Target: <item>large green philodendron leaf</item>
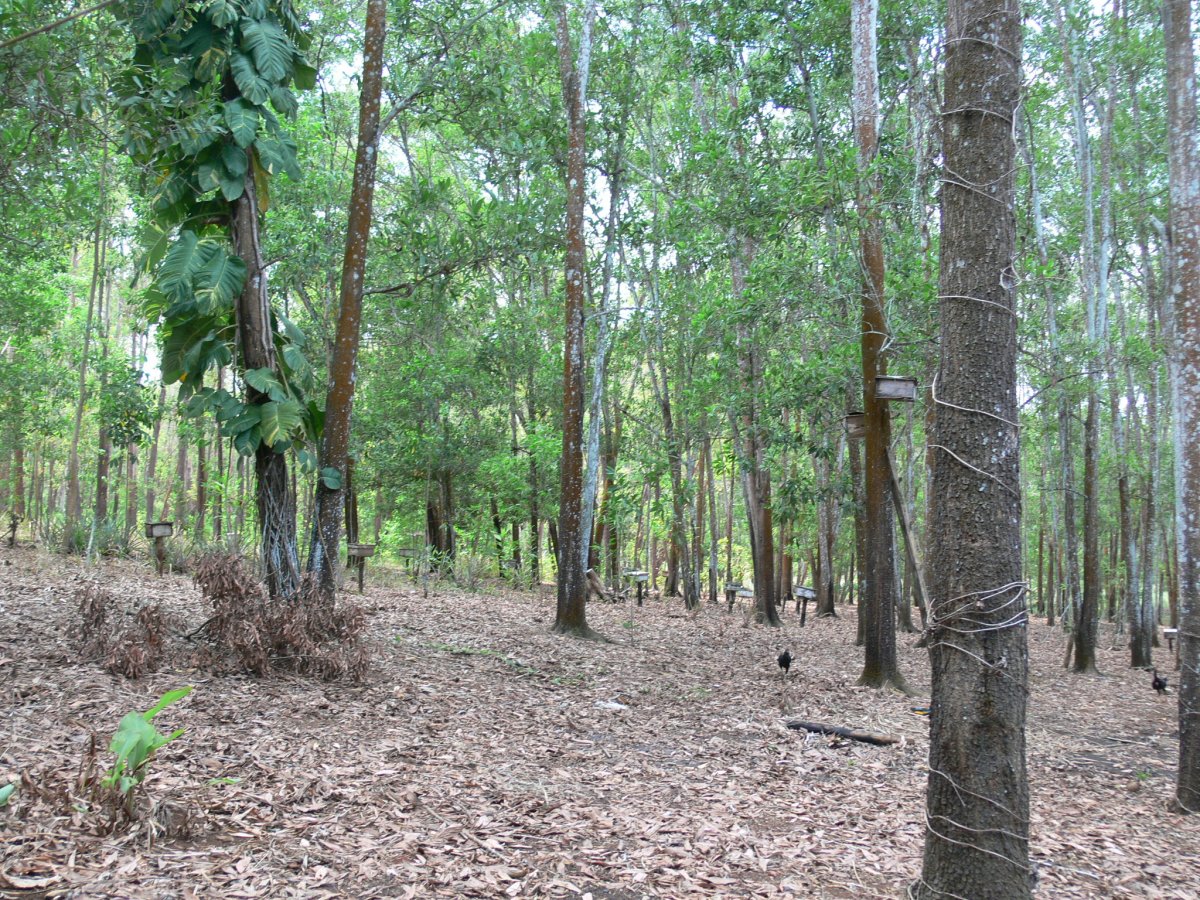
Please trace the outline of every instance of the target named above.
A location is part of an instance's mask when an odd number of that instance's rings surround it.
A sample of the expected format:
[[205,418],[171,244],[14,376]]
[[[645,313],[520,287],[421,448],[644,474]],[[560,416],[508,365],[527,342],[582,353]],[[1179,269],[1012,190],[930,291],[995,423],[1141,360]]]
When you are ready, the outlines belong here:
[[276,375],[270,368],[262,367],[263,368],[250,369],[245,372],[243,377],[246,383],[263,394],[269,394],[282,389],[282,384]]
[[195,274],[195,293],[197,302],[203,312],[213,313],[232,304],[233,300],[241,293],[246,273],[246,266],[243,260],[230,254],[223,247],[218,249],[203,267]]
[[223,109],[225,122],[239,147],[246,148],[254,141],[257,131],[259,119],[258,111],[244,100],[240,98],[236,98],[225,103]]
[[260,425],[263,440],[273,447],[287,441],[291,432],[301,424],[301,406],[294,401],[289,400],[281,402],[271,401],[261,405],[262,417]]
[[241,46],[252,54],[255,67],[260,75],[272,82],[283,82],[291,73],[294,51],[291,43],[279,25],[270,19],[256,20],[244,17],[241,24],[242,38]]
[[265,104],[269,99],[269,83],[260,76],[250,57],[241,52],[236,52],[231,56],[230,67],[235,83],[245,98],[255,105]]
[[158,287],[165,295],[176,301],[184,301],[191,297],[193,290],[193,279],[195,274],[211,255],[211,248],[206,251],[197,234],[189,230],[181,231],[174,245],[167,252],[159,268],[156,279]]

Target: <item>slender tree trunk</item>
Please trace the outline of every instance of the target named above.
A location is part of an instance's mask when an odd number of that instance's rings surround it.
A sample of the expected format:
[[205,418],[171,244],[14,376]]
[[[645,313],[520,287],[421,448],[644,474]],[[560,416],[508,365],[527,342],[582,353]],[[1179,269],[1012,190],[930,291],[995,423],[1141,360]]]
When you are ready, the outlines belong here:
[[316,487],[313,537],[308,566],[323,592],[331,596],[336,586],[336,571],[345,503],[345,495],[356,368],[361,326],[363,285],[372,219],[387,18],[387,0],[369,0],[366,18],[357,146],[341,284],[339,314],[330,371],[321,457],[322,472]]
[[946,31],[944,176],[941,198],[941,269],[940,280],[941,358],[936,385],[937,405],[933,448],[939,455],[932,486],[930,650],[933,677],[925,851],[922,874],[912,893],[918,898],[970,897],[974,900],[1016,900],[1031,897],[1033,877],[1029,859],[1029,797],[1025,761],[1025,718],[1027,685],[1026,588],[1021,567],[1019,448],[1016,372],[1015,171],[1014,120],[1020,99],[1021,13],[1017,0],[949,0]]
[[864,622],[865,662],[858,684],[874,687],[892,686],[907,689],[898,668],[895,628],[895,562],[887,453],[890,437],[888,402],[876,397],[876,377],[887,373],[883,351],[888,332],[884,309],[884,258],[881,225],[876,207],[880,177],[872,170],[878,148],[878,89],[876,47],[878,0],[852,0],[851,15],[854,82],[852,101],[858,153],[858,212],[861,220],[860,251],[864,278],[862,304],[862,344],[863,408],[866,431],[864,446],[865,521],[866,535],[863,564],[866,588],[860,610]]
[[563,438],[560,471],[560,519],[558,533],[558,581],[556,618],[552,631],[584,637],[594,635],[586,621],[585,535],[583,477],[584,293],[587,260],[584,234],[586,195],[586,92],[592,46],[592,28],[596,11],[596,0],[586,0],[578,59],[573,54],[566,0],[558,8],[557,37],[560,74],[567,116],[568,146],[566,174],[566,207],[565,310],[563,400]]
[[1096,444],[1098,431],[1098,399],[1094,389],[1089,391],[1085,429],[1084,456],[1084,577],[1082,601],[1074,633],[1074,670],[1078,672],[1096,672],[1096,656],[1097,634],[1101,596],[1099,543],[1098,448]]
[[1170,182],[1171,290],[1174,317],[1175,349],[1180,361],[1172,383],[1175,414],[1176,542],[1179,601],[1179,640],[1181,672],[1179,696],[1180,749],[1176,801],[1178,810],[1200,814],[1200,521],[1196,518],[1200,503],[1200,446],[1194,438],[1200,431],[1200,149],[1197,145],[1197,126],[1195,66],[1190,0],[1163,0],[1167,84]]
[[718,598],[719,562],[719,532],[718,527],[715,478],[712,459],[711,437],[706,429],[703,446],[704,464],[708,473],[708,492],[710,539],[709,552],[709,602],[715,604]]
[[[72,437],[68,461],[63,552],[68,553],[72,550],[73,534],[81,513],[81,505],[79,475],[79,446],[82,429],[83,414],[87,399],[87,367],[93,321],[102,277],[101,266],[101,248],[104,241],[104,224],[101,217],[95,225],[93,236],[93,268],[79,370],[78,393]],[[101,168],[100,191],[102,210],[104,206],[106,164]],[[108,155],[105,151],[105,164]]]

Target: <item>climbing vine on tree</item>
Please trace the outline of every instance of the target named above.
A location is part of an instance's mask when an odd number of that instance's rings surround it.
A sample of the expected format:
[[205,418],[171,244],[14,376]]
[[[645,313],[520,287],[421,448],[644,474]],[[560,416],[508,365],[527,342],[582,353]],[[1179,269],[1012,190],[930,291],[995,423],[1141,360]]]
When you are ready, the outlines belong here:
[[[213,413],[240,453],[257,458],[258,510],[271,596],[291,597],[298,581],[294,502],[286,473],[286,451],[297,449],[302,467],[315,468],[315,456],[305,448],[318,438],[322,416],[312,394],[313,374],[303,354],[304,334],[268,304],[259,237],[259,219],[269,204],[271,178],[281,172],[299,180],[296,147],[279,120],[295,116],[297,103],[293,90],[313,87],[316,73],[303,54],[309,42],[290,0],[206,0],[202,2],[139,0],[119,5],[118,14],[134,35],[134,53],[118,87],[127,130],[126,151],[143,166],[154,219],[142,234],[148,248],[142,266],[153,281],[144,301],[147,318],[160,324],[163,377],[167,383],[179,382],[188,415]],[[245,387],[242,397],[202,385],[206,370],[231,365]]]

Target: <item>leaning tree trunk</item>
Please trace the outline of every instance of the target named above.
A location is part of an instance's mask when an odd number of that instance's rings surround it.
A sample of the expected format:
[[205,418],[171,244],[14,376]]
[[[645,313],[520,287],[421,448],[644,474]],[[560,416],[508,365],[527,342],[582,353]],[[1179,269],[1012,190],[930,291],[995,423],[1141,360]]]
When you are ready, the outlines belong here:
[[1200,445],[1194,439],[1200,428],[1200,162],[1196,132],[1195,69],[1190,0],[1165,0],[1163,7],[1166,46],[1170,174],[1171,274],[1175,339],[1173,343],[1180,360],[1172,383],[1175,413],[1176,542],[1179,589],[1179,632],[1181,672],[1179,698],[1180,751],[1176,803],[1180,810],[1200,813],[1200,521],[1196,520],[1200,502]]
[[360,107],[359,130],[342,274],[340,304],[325,410],[325,422],[321,458],[322,471],[316,489],[313,539],[307,568],[315,574],[321,591],[330,595],[334,592],[343,513],[345,509],[351,415],[354,396],[356,363],[360,337],[363,285],[372,216],[377,154],[387,5],[386,0],[370,0],[367,8]]
[[941,358],[936,383],[935,431],[931,449],[939,455],[932,482],[930,648],[933,681],[924,863],[912,895],[922,899],[969,896],[973,900],[1016,900],[1031,897],[1032,877],[1029,860],[1029,800],[1025,759],[1025,724],[1028,663],[1026,589],[1021,567],[1019,436],[1016,382],[1015,155],[1013,122],[1020,99],[1021,12],[1017,0],[950,0],[947,10],[940,283]]
[[[286,456],[264,442],[255,452],[256,501],[261,540],[261,551],[269,597],[274,601],[291,600],[298,591],[300,569],[297,550],[295,501],[289,478]],[[261,254],[258,226],[258,203],[254,177],[255,165],[252,159],[247,171],[243,195],[234,202],[231,233],[234,250],[247,266],[244,287],[236,303],[238,334],[245,369],[264,368],[278,372],[267,287]],[[260,405],[269,401],[269,397],[247,384],[247,402]],[[178,513],[183,514],[183,504],[178,504]]]

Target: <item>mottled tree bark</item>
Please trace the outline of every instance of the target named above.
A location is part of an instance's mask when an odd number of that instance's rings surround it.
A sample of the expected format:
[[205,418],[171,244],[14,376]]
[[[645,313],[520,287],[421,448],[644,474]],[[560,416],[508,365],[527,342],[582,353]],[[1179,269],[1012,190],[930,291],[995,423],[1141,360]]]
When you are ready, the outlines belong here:
[[573,53],[566,0],[558,9],[557,36],[559,64],[567,121],[565,301],[563,404],[563,438],[560,471],[560,518],[558,532],[558,575],[555,632],[587,637],[593,634],[586,621],[586,544],[584,537],[583,485],[584,285],[586,262],[584,219],[586,200],[586,92],[596,0],[589,0],[585,5],[578,60]]
[[1179,700],[1180,752],[1176,798],[1177,807],[1186,812],[1200,813],[1200,518],[1200,445],[1194,438],[1200,431],[1200,156],[1198,152],[1195,69],[1190,0],[1164,0],[1163,7],[1166,52],[1170,175],[1171,293],[1174,317],[1175,347],[1179,360],[1172,386],[1175,414],[1176,547],[1179,602],[1180,681]]
[[973,900],[1018,900],[1031,896],[1032,880],[1029,858],[1029,799],[1025,760],[1025,725],[1028,664],[1026,586],[1022,573],[1021,518],[1016,383],[1015,160],[1014,121],[1020,97],[1021,13],[1017,0],[950,0],[947,10],[940,280],[941,356],[935,387],[935,433],[929,449],[939,455],[931,487],[930,648],[933,680],[924,864],[912,894],[919,898],[969,897]]
[[323,477],[318,478],[315,499],[314,532],[307,569],[315,574],[320,590],[331,595],[335,589],[338,556],[349,475],[348,458],[362,307],[363,285],[372,219],[386,31],[387,0],[369,0],[366,17],[358,139],[342,273],[339,314],[330,370],[330,382],[325,405],[325,421],[321,455],[321,470],[335,469],[340,477],[331,484]]

